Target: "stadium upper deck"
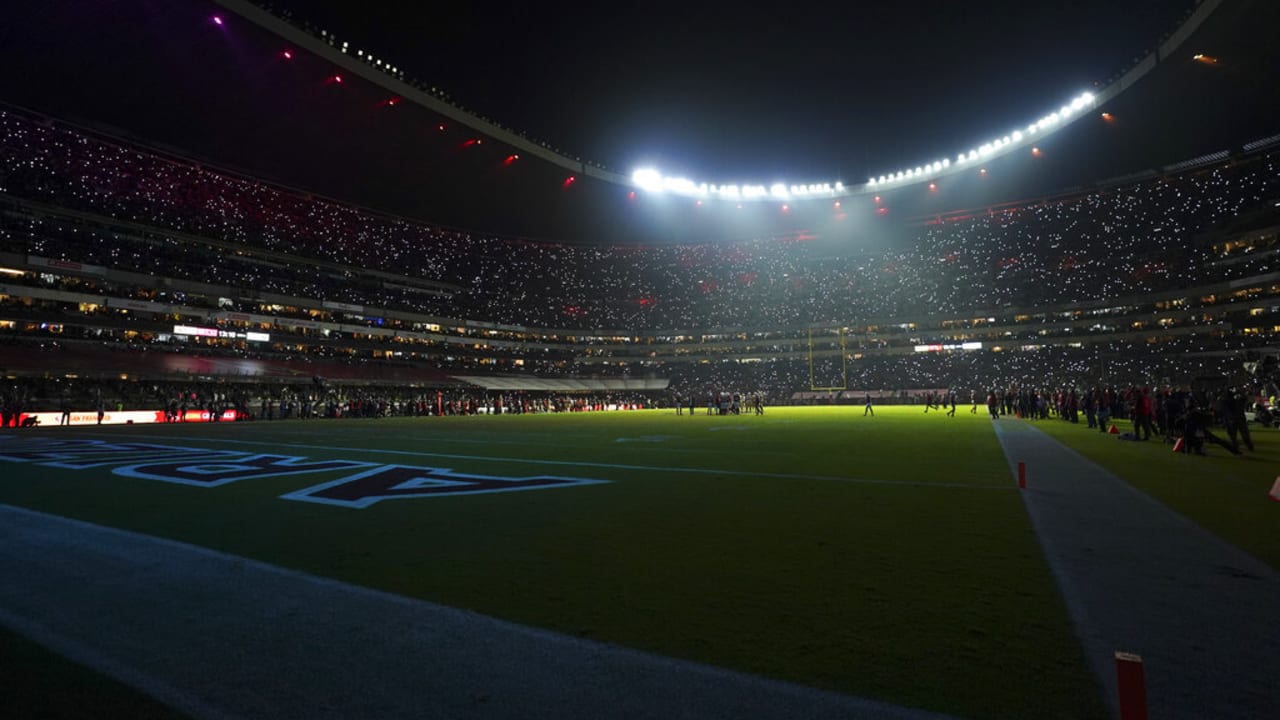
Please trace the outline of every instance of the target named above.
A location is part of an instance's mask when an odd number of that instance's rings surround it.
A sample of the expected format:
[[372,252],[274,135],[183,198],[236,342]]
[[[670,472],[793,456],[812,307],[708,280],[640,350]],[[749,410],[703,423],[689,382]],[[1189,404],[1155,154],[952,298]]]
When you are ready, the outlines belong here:
[[[224,328],[229,336],[195,341],[202,352],[390,363],[418,360],[462,374],[496,370],[543,374],[669,372],[676,366],[713,360],[782,362],[767,371],[796,390],[806,361],[857,360],[868,378],[889,378],[891,367],[931,367],[935,361],[892,358],[971,342],[990,349],[1094,348],[1072,362],[1097,369],[1097,355],[1223,357],[1269,343],[1280,331],[1280,273],[1275,272],[1280,193],[1275,153],[1262,150],[1139,181],[911,225],[909,237],[884,247],[840,252],[819,238],[794,237],[676,246],[550,245],[446,230],[289,192],[11,111],[0,116],[0,177],[5,326],[28,338],[56,331],[62,340],[81,338],[131,345],[192,347],[193,338],[174,336],[174,323]],[[271,332],[269,345],[246,342],[249,331]],[[920,370],[922,382],[951,370]]]
[[1135,183],[992,210],[966,219],[913,226],[905,242],[850,250],[818,238],[801,236],[678,246],[552,245],[451,231],[291,193],[251,179],[233,177],[7,111],[0,115],[0,191],[9,196],[160,234],[149,240],[115,233],[105,234],[9,212],[7,249],[28,255],[124,269],[161,261],[154,271],[227,285],[428,315],[443,323],[474,321],[523,328],[594,330],[617,334],[864,324],[941,315],[964,317],[1007,308],[1024,309],[1110,300],[1238,279],[1267,270],[1271,255],[1245,253],[1237,262],[1221,263],[1231,231],[1266,226],[1280,216],[1280,160],[1264,151]]

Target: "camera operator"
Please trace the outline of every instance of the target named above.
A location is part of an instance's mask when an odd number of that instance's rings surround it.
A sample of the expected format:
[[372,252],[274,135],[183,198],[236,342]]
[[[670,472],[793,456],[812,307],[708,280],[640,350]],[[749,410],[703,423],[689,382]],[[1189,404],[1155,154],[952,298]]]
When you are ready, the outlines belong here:
[[1239,455],[1239,451],[1234,445],[1230,444],[1213,434],[1209,429],[1211,415],[1205,410],[1201,409],[1193,397],[1188,399],[1188,409],[1180,418],[1182,425],[1183,453],[1204,455],[1204,444],[1206,440],[1229,450],[1232,454]]

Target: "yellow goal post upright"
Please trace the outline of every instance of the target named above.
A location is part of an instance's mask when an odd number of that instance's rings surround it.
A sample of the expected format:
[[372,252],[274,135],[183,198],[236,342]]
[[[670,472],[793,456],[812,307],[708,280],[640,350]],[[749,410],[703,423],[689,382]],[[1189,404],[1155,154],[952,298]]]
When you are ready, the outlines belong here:
[[831,347],[832,341],[837,346],[840,359],[840,368],[839,385],[818,385],[814,370],[815,358],[815,347],[814,328],[810,327],[808,331],[808,353],[810,384],[810,391],[840,391],[847,390],[847,339],[844,327],[834,328],[837,338],[819,339],[819,344],[828,346],[817,350],[818,354],[827,356],[831,354]]

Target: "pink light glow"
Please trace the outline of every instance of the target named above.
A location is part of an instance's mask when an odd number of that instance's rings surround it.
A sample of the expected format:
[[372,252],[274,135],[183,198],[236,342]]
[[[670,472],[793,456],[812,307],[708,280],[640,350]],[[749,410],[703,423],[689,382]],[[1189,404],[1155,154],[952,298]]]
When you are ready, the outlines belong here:
[[219,16],[213,16],[212,20],[216,25],[221,26],[223,25],[223,19]]
[[290,59],[294,58],[290,50],[287,50],[283,51],[282,56],[286,59]]

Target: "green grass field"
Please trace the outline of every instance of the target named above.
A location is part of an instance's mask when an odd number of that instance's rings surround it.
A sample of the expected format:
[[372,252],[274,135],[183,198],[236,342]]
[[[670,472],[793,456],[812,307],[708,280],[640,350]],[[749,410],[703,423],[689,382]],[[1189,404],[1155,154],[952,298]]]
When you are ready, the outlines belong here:
[[[0,501],[178,540],[562,632],[882,700],[978,718],[1094,718],[1107,716],[990,424],[983,414],[947,418],[915,408],[879,408],[871,419],[859,408],[771,408],[764,417],[677,417],[670,411],[593,414],[129,427],[67,432],[40,430],[42,437],[94,437],[450,468],[458,472],[512,476],[552,474],[610,481],[602,484],[514,492],[388,500],[360,509],[284,500],[280,496],[342,475],[290,476],[249,480],[209,488],[114,476],[104,469],[70,470],[7,463],[0,478]],[[1200,480],[1196,487],[1218,499],[1177,507],[1178,493],[1159,496],[1208,528],[1237,505],[1256,503],[1255,490]],[[1245,516],[1258,532],[1220,533],[1275,565],[1275,542],[1264,539],[1265,516]],[[1151,463],[1117,455],[1098,441],[1099,460],[1143,488]],[[1093,436],[1055,422],[1040,425],[1092,457]],[[1204,462],[1128,442],[1126,449],[1186,463]],[[1274,456],[1276,436],[1259,437]]]

